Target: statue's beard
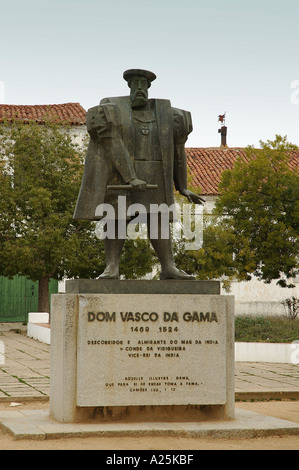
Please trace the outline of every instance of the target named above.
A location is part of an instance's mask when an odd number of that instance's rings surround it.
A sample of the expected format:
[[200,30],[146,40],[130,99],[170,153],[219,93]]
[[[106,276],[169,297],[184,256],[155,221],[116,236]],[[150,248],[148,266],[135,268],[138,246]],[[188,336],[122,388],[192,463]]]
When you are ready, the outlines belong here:
[[147,96],[143,93],[142,92],[138,92],[131,96],[131,102],[132,108],[145,107],[147,104],[148,100]]

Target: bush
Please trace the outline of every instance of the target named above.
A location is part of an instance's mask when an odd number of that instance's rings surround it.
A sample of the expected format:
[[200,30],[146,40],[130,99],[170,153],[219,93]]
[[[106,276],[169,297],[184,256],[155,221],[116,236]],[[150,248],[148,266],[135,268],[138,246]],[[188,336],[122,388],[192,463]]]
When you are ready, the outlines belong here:
[[288,315],[291,319],[295,319],[298,317],[299,313],[299,298],[298,300],[295,296],[291,296],[293,297],[288,298],[281,302],[282,304],[286,309]]
[[292,341],[299,340],[299,319],[290,319],[287,317],[268,317],[258,316],[254,317],[250,316],[240,316],[235,318],[235,341],[240,342],[258,342],[281,343],[291,343]]

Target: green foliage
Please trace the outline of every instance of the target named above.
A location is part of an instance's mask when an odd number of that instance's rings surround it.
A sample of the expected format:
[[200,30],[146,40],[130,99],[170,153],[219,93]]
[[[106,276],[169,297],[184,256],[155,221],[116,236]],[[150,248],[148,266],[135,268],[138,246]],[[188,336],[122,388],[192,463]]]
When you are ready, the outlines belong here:
[[[291,170],[289,166],[290,152],[297,147],[287,142],[286,137],[276,136],[274,141],[261,142],[261,149],[248,148],[246,160],[239,158],[233,170],[225,171],[222,175],[220,187],[221,197],[217,200],[215,213],[223,218],[223,222],[229,227],[233,235],[247,242],[247,255],[245,261],[249,273],[268,283],[275,279],[283,287],[287,286],[292,287],[291,283],[287,284],[287,279],[295,277],[298,272],[299,232],[299,174],[295,170]],[[235,250],[235,257],[240,257],[240,250]]]
[[282,343],[290,343],[293,341],[298,340],[299,334],[299,319],[292,320],[286,317],[274,317],[255,316],[257,317],[249,316],[239,316],[235,318],[235,340],[239,342],[259,342]]
[[[206,215],[204,219],[203,236],[203,242],[202,247],[198,250],[185,250],[185,240],[180,240],[175,243],[175,260],[179,268],[184,270],[189,274],[194,274],[197,279],[203,280],[223,278],[223,287],[229,291],[231,281],[236,278],[240,280],[248,280],[248,270],[250,270],[252,262],[246,239],[244,237],[240,238],[234,233],[230,229],[224,222],[215,217]],[[234,255],[238,249],[240,256],[236,258]]]
[[1,223],[0,228],[1,274],[10,277],[17,274],[24,275],[35,281],[45,277],[60,279],[66,275],[71,277],[84,275],[97,276],[103,265],[103,245],[94,235],[92,223],[73,220],[72,216],[81,182],[83,170],[82,162],[83,152],[73,141],[69,133],[61,130],[50,122],[45,125],[33,124],[16,124],[1,127],[1,149],[7,160],[1,169],[0,206]]
[[240,157],[232,170],[223,171],[220,187],[221,196],[217,200],[215,210],[211,216],[204,215],[203,242],[201,249],[194,251],[185,250],[185,240],[178,240],[175,245],[175,257],[178,267],[191,274],[195,274],[198,279],[222,279],[224,288],[228,290],[232,279],[243,280],[250,280],[253,275],[267,283],[277,279],[278,285],[292,287],[290,280],[298,274],[299,232],[299,173],[289,167],[290,153],[297,147],[287,142],[286,137],[276,136],[275,141],[260,142],[261,148],[257,150],[249,146],[246,150],[246,159]]
[[[236,262],[234,256],[234,250],[237,245],[240,245],[243,255],[243,259],[246,252],[246,241],[235,236],[231,229],[222,219],[217,216],[207,214],[204,210],[203,223],[203,243],[201,249],[193,250],[186,249],[186,245],[191,241],[183,238],[173,240],[175,262],[178,268],[189,274],[193,275],[199,280],[210,280],[222,278],[223,282],[223,288],[229,292],[231,281],[237,277],[241,280],[247,279],[248,275],[246,270],[244,271],[241,258]],[[181,205],[186,203],[186,199],[178,194],[175,194],[176,202]],[[191,177],[189,173],[188,185],[194,193],[200,194],[200,189],[192,187]],[[190,230],[194,232],[195,228],[194,219]]]
[[120,264],[120,274],[126,279],[137,279],[144,276],[152,271],[153,267],[158,261],[157,257],[155,253],[148,240],[138,238],[135,240],[127,239],[125,243],[124,248],[121,255]]

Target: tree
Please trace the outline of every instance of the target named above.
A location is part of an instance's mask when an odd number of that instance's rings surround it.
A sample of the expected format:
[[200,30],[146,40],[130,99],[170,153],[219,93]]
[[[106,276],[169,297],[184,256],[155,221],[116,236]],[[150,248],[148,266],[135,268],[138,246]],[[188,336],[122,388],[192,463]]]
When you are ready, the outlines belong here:
[[[181,269],[189,274],[193,274],[198,280],[212,280],[222,278],[222,285],[225,290],[229,291],[232,280],[237,278],[240,280],[247,280],[252,261],[248,248],[247,241],[243,238],[237,237],[223,218],[216,215],[207,214],[204,209],[203,213],[202,232],[202,246],[198,249],[187,249],[191,240],[185,240],[184,229],[181,238],[174,240],[174,248],[175,262],[178,268]],[[195,207],[193,203],[191,210],[191,231],[195,234]],[[194,192],[200,194],[200,188],[192,187],[192,175],[188,171],[188,186]],[[175,198],[180,207],[186,202],[179,194],[175,194]],[[239,250],[240,255],[237,259],[234,254],[236,250]]]
[[[277,279],[277,285],[293,287],[288,280],[296,276],[298,271],[299,235],[299,172],[290,167],[291,153],[298,148],[287,141],[287,137],[276,136],[274,141],[260,142],[261,148],[248,147],[246,151],[246,160],[241,157],[237,160],[233,169],[223,172],[219,188],[221,195],[217,201],[215,214],[222,218],[222,224],[226,224],[235,238],[246,241],[247,251],[246,258],[249,262],[246,267],[249,278],[253,275],[267,283]],[[234,256],[237,260],[241,253],[240,248],[234,248]]]
[[299,188],[299,174],[290,165],[291,153],[298,148],[288,142],[286,137],[276,136],[274,141],[260,142],[261,149],[247,148],[245,158],[240,157],[232,170],[223,171],[219,187],[220,193],[213,215],[204,215],[203,244],[199,250],[185,250],[185,239],[176,240],[175,257],[178,267],[202,280],[222,278],[224,288],[229,289],[231,280],[236,279],[240,281],[249,280],[254,276],[267,283],[277,279],[278,285],[292,287],[293,283],[286,281],[298,274]]
[[147,274],[152,272],[154,266],[158,263],[158,259],[156,254],[153,249],[148,239],[136,238],[136,240],[127,239],[125,243],[124,248],[121,255],[120,262],[120,274],[126,279],[139,279]]
[[49,311],[48,283],[50,278],[61,279],[65,276],[73,277],[82,274],[93,276],[97,275],[104,265],[104,256],[102,244],[96,237],[90,222],[72,220],[72,216],[82,176],[82,151],[72,140],[69,134],[49,122],[46,126],[33,123],[27,124],[16,123],[1,127],[1,147],[4,157],[1,168],[0,177],[1,181],[0,194],[0,273],[8,278],[18,274],[39,282],[39,311]]
[[[253,262],[252,255],[249,249],[248,242],[244,236],[240,237],[232,231],[230,226],[223,220],[215,216],[205,215],[203,225],[203,242],[201,247],[197,250],[186,250],[186,242],[183,238],[175,242],[175,259],[177,266],[185,271],[189,274],[194,274],[198,280],[212,280],[222,278],[222,284],[224,289],[229,291],[232,279],[245,280],[249,279],[248,273],[252,268]],[[238,252],[238,256],[234,255]]]

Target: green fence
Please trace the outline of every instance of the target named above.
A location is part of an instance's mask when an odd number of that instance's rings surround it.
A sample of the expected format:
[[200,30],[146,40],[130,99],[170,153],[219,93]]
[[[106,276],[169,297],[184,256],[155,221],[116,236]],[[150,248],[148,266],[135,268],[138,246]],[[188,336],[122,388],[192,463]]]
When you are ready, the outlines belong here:
[[[38,282],[34,282],[22,276],[15,276],[12,280],[0,275],[0,323],[9,322],[18,322],[27,323],[28,319],[28,312],[38,312]],[[54,293],[58,293],[58,281],[51,279],[49,283],[49,296]]]

